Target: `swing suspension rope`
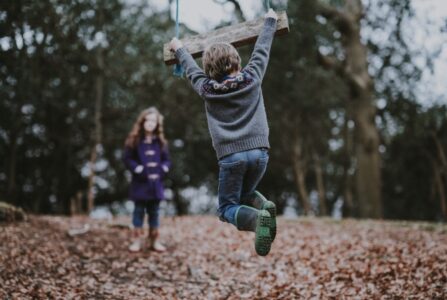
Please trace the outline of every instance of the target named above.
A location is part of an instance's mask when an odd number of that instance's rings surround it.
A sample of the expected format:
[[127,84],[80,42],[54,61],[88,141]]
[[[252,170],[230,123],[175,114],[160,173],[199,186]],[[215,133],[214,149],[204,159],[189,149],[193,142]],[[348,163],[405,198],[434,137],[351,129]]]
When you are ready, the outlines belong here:
[[270,0],[265,0],[265,6],[267,10],[267,12],[270,8]]
[[179,37],[179,0],[176,0],[176,25],[175,30],[177,40]]
[[[177,39],[179,39],[179,0],[176,0],[176,19],[175,34]],[[182,66],[180,65],[182,64],[177,63],[174,67],[174,71],[173,73],[174,75],[179,77],[183,77],[184,71]]]

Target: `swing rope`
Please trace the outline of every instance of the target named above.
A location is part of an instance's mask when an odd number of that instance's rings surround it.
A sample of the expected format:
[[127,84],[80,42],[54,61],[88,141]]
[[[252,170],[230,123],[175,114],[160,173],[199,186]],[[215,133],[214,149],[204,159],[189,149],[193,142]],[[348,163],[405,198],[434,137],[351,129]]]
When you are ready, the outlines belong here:
[[[176,22],[175,31],[176,37],[178,40],[179,36],[179,0],[176,0]],[[179,77],[183,77],[184,71],[184,70],[180,63],[177,63],[174,68],[174,72],[173,73],[174,75]]]
[[270,8],[270,0],[265,0],[265,6],[267,10],[267,12]]

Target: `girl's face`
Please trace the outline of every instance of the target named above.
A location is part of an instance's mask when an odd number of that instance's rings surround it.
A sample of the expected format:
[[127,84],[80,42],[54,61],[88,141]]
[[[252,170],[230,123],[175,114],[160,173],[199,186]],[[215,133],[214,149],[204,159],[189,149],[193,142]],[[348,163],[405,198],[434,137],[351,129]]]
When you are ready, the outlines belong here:
[[146,115],[144,120],[144,124],[143,124],[145,131],[149,133],[153,133],[156,128],[158,124],[158,119],[156,114],[152,113],[147,115]]

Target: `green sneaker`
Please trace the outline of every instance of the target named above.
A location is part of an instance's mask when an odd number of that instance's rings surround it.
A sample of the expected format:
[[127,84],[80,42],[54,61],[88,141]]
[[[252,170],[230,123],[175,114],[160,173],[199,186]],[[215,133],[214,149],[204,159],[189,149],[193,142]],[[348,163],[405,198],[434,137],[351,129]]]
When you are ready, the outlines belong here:
[[270,231],[271,221],[272,219],[269,212],[266,210],[260,210],[257,217],[256,221],[255,238],[255,249],[258,255],[262,256],[266,256],[270,252],[272,240],[271,238]]
[[271,218],[270,231],[272,242],[272,244],[275,239],[277,230],[276,221],[276,206],[273,202],[266,199],[260,192],[256,191],[255,192],[256,198],[254,202],[258,207],[255,208],[267,210],[270,214]]

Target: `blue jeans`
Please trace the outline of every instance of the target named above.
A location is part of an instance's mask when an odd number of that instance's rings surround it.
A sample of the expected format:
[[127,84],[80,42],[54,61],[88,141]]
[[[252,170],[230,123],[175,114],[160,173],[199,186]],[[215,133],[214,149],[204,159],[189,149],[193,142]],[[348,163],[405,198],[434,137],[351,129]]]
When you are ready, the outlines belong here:
[[154,229],[159,227],[160,223],[159,218],[159,210],[160,200],[151,200],[147,201],[134,201],[135,205],[132,218],[132,223],[135,228],[142,228],[144,221],[145,213],[149,214],[148,215],[148,221],[149,227]]
[[261,148],[245,151],[231,154],[220,159],[219,162],[219,178],[218,195],[219,203],[218,212],[220,220],[225,221],[237,226],[236,219],[236,211],[241,207],[241,202],[253,196],[256,188],[265,173],[269,157],[267,149]]

